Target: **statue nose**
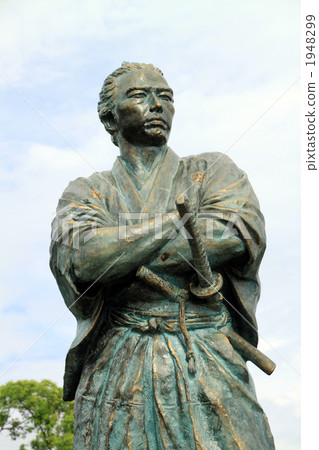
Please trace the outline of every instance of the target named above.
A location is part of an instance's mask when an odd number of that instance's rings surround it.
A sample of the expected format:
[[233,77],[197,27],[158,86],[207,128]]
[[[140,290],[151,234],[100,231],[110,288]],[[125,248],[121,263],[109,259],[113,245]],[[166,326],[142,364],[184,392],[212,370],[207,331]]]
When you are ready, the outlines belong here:
[[152,92],[150,103],[151,103],[150,108],[151,111],[161,110],[162,108],[162,104],[160,100],[154,92]]

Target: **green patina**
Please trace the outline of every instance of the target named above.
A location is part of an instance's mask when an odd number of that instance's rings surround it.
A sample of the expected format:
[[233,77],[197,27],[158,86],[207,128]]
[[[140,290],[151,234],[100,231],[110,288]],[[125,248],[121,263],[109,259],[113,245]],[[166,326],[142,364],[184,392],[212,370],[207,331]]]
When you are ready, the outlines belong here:
[[[67,355],[64,382],[64,400],[75,400],[75,426],[74,449],[247,449],[256,450],[275,449],[266,416],[258,402],[245,362],[249,358],[269,374],[274,368],[273,363],[256,350],[258,339],[255,313],[260,291],[258,271],[265,248],[264,220],[257,199],[245,174],[225,154],[206,153],[180,158],[167,146],[174,113],[173,92],[159,70],[150,65],[124,63],[104,82],[98,107],[100,119],[121,152],[111,171],[95,173],[88,178],[79,178],[69,184],[59,202],[53,226],[50,265],[66,304],[78,321],[77,335]],[[177,211],[176,202],[186,191],[195,224],[193,230],[185,225],[199,245],[190,244],[181,223],[181,207]]]

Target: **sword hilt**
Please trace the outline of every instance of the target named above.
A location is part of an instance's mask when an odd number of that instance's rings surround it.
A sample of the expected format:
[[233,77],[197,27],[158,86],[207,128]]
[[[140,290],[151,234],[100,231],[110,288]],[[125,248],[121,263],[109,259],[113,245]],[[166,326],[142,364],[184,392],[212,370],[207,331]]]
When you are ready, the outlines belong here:
[[188,239],[193,259],[193,264],[198,276],[198,284],[197,286],[191,283],[190,288],[192,294],[199,298],[206,299],[211,298],[217,294],[223,285],[223,279],[221,274],[212,270],[210,266],[206,250],[203,245],[199,229],[197,224],[195,215],[190,206],[188,198],[180,195],[175,203],[182,221],[185,218],[183,225],[192,239]]

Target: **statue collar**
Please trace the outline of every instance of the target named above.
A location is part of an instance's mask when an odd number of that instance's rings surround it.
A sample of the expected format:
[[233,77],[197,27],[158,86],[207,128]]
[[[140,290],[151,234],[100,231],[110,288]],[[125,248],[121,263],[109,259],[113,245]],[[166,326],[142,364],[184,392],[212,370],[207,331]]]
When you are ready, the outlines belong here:
[[119,157],[116,160],[111,172],[124,199],[120,200],[125,203],[124,211],[146,213],[165,212],[170,196],[173,180],[178,169],[180,159],[169,147],[166,153],[159,165],[158,171],[154,171],[154,176],[150,176],[145,185],[150,184],[144,187],[139,191],[135,183],[127,170],[123,165]]

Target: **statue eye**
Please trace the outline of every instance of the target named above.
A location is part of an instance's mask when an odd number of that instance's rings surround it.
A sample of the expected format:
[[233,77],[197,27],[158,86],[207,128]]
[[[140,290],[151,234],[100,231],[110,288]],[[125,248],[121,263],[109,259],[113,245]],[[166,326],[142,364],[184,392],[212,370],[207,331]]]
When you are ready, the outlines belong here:
[[171,96],[168,94],[161,94],[160,97],[162,99],[165,101],[168,101],[173,103],[174,101],[172,97],[173,96]]
[[137,91],[139,92],[132,92],[129,97],[134,98],[144,98],[146,97],[146,93],[142,91]]

